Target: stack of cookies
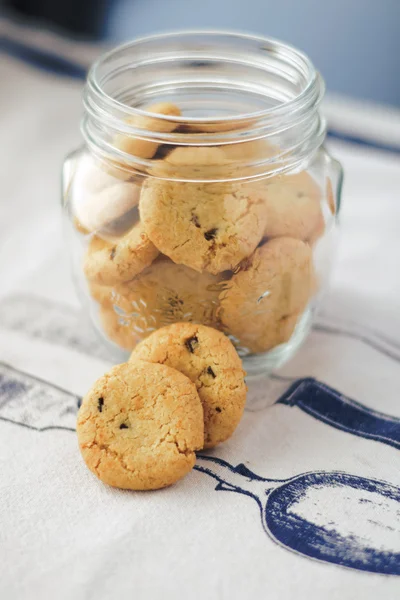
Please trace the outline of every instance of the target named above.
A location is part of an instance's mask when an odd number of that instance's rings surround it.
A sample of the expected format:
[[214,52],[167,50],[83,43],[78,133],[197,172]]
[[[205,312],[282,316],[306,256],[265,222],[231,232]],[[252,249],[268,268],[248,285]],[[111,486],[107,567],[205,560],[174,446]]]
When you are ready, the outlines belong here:
[[222,333],[209,327],[188,323],[177,323],[156,331],[136,347],[128,362],[114,367],[97,381],[83,400],[78,414],[77,431],[80,448],[87,466],[100,480],[114,487],[137,490],[157,489],[170,485],[188,473],[196,462],[195,450],[213,447],[229,438],[237,427],[243,413],[246,397],[246,388],[241,361],[229,339]]
[[[249,165],[274,152],[264,140],[221,146],[160,146],[154,141],[118,135],[113,145],[134,157],[152,158],[149,176],[139,176],[120,164],[109,164],[103,169],[93,163],[85,170],[86,183],[75,177],[72,203],[76,227],[89,238],[83,266],[89,292],[99,305],[99,322],[105,335],[123,349],[132,350],[138,342],[165,325],[181,321],[214,327],[228,335],[243,354],[265,352],[289,340],[300,317],[305,310],[316,288],[312,254],[313,243],[325,232],[321,190],[307,172],[267,179],[241,179],[235,167],[239,158]],[[173,122],[137,116],[135,125],[147,130],[172,131]],[[160,104],[147,109],[155,114],[179,116],[180,110],[172,104]]]

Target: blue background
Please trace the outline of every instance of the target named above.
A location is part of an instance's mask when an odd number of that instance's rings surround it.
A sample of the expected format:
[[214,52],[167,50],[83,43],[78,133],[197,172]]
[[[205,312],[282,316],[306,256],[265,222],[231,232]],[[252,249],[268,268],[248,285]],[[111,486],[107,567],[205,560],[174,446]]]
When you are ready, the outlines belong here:
[[291,43],[307,53],[325,77],[329,90],[351,96],[400,106],[400,0],[210,0],[117,0],[112,3],[105,27],[105,36],[113,41],[123,41],[139,36],[161,31],[194,28],[212,28],[242,30],[278,38]]

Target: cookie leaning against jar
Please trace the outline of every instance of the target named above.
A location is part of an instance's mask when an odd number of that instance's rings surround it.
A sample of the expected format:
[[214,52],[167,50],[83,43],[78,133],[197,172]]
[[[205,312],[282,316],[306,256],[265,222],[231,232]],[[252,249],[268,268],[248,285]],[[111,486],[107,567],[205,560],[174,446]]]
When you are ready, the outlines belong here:
[[311,247],[299,239],[282,237],[270,240],[256,250],[252,256],[242,262],[238,270],[227,283],[220,295],[220,307],[219,316],[226,332],[234,336],[239,344],[250,352],[263,352],[289,340],[294,329],[299,315],[304,311],[312,293],[313,279],[313,267]]
[[218,326],[217,314],[219,303],[218,299],[219,295],[224,288],[226,278],[230,275],[225,273],[215,276],[206,272],[201,274],[183,265],[177,265],[162,255],[157,259],[145,270],[129,282],[115,287],[113,291],[112,302],[124,322],[139,338],[145,338],[156,329],[172,323],[181,321],[199,323],[212,326]]
[[203,412],[201,403],[194,384],[180,372],[168,366],[137,361],[116,366],[98,380],[84,398],[78,414],[77,431],[79,446],[86,465],[102,482],[115,487],[136,490],[148,490],[161,488],[172,484],[185,475],[193,468],[196,459],[195,452],[203,447],[204,435]]
[[222,333],[210,327],[189,323],[175,323],[154,332],[134,349],[130,360],[140,359],[167,365],[176,369],[188,377],[195,385],[203,405],[204,417],[204,448],[211,448],[231,437],[242,416],[246,399],[246,385],[241,361],[231,341]]

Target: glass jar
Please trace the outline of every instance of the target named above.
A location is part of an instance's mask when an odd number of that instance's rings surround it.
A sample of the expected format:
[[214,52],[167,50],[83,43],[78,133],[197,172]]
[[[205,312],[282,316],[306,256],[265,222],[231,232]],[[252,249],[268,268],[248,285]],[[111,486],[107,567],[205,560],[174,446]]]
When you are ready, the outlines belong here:
[[190,321],[218,328],[232,338],[249,374],[266,373],[286,362],[306,337],[331,270],[342,177],[341,167],[323,148],[326,130],[319,108],[324,91],[323,81],[306,56],[290,46],[273,40],[228,33],[192,33],[155,36],[126,44],[102,56],[90,69],[84,93],[85,114],[81,125],[85,144],[66,159],[63,171],[63,200],[68,238],[77,290],[93,323],[118,360],[125,358],[138,342],[159,327],[175,322]]

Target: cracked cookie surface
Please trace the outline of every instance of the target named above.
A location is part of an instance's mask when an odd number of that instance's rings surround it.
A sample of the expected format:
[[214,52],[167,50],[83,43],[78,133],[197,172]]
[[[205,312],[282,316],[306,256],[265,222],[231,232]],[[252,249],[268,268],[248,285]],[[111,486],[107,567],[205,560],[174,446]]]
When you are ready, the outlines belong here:
[[148,237],[139,221],[127,234],[120,238],[116,238],[114,242],[94,236],[90,242],[84,261],[84,273],[89,280],[102,285],[111,285],[128,281],[152,263],[159,253],[157,249]]
[[143,184],[139,205],[140,215],[147,234],[156,247],[175,262],[188,266],[200,272],[205,270],[214,274],[235,268],[240,261],[252,253],[262,238],[266,223],[265,199],[266,195],[266,186],[248,182],[242,183],[184,182],[149,179]]
[[314,278],[311,249],[309,245],[297,239],[284,237],[273,239],[258,248],[250,258],[243,262],[239,271],[231,277],[220,297],[220,318],[227,331],[237,339],[240,345],[252,352],[260,352],[268,350],[279,344],[286,342],[291,337],[299,315],[303,312],[311,295]]
[[195,451],[203,447],[203,412],[201,403],[194,384],[181,373],[167,366],[139,361],[115,366],[98,380],[84,398],[78,414],[77,432],[80,449],[87,466],[99,479],[111,486],[127,489],[140,490],[158,489],[173,484],[192,469],[196,461]]
[[242,416],[246,399],[246,385],[241,361],[232,343],[224,334],[209,327],[188,323],[174,323],[155,332],[137,346],[133,352],[130,360],[140,359],[170,366],[187,376],[196,386],[204,411],[204,444],[207,449],[227,440],[234,432]]

